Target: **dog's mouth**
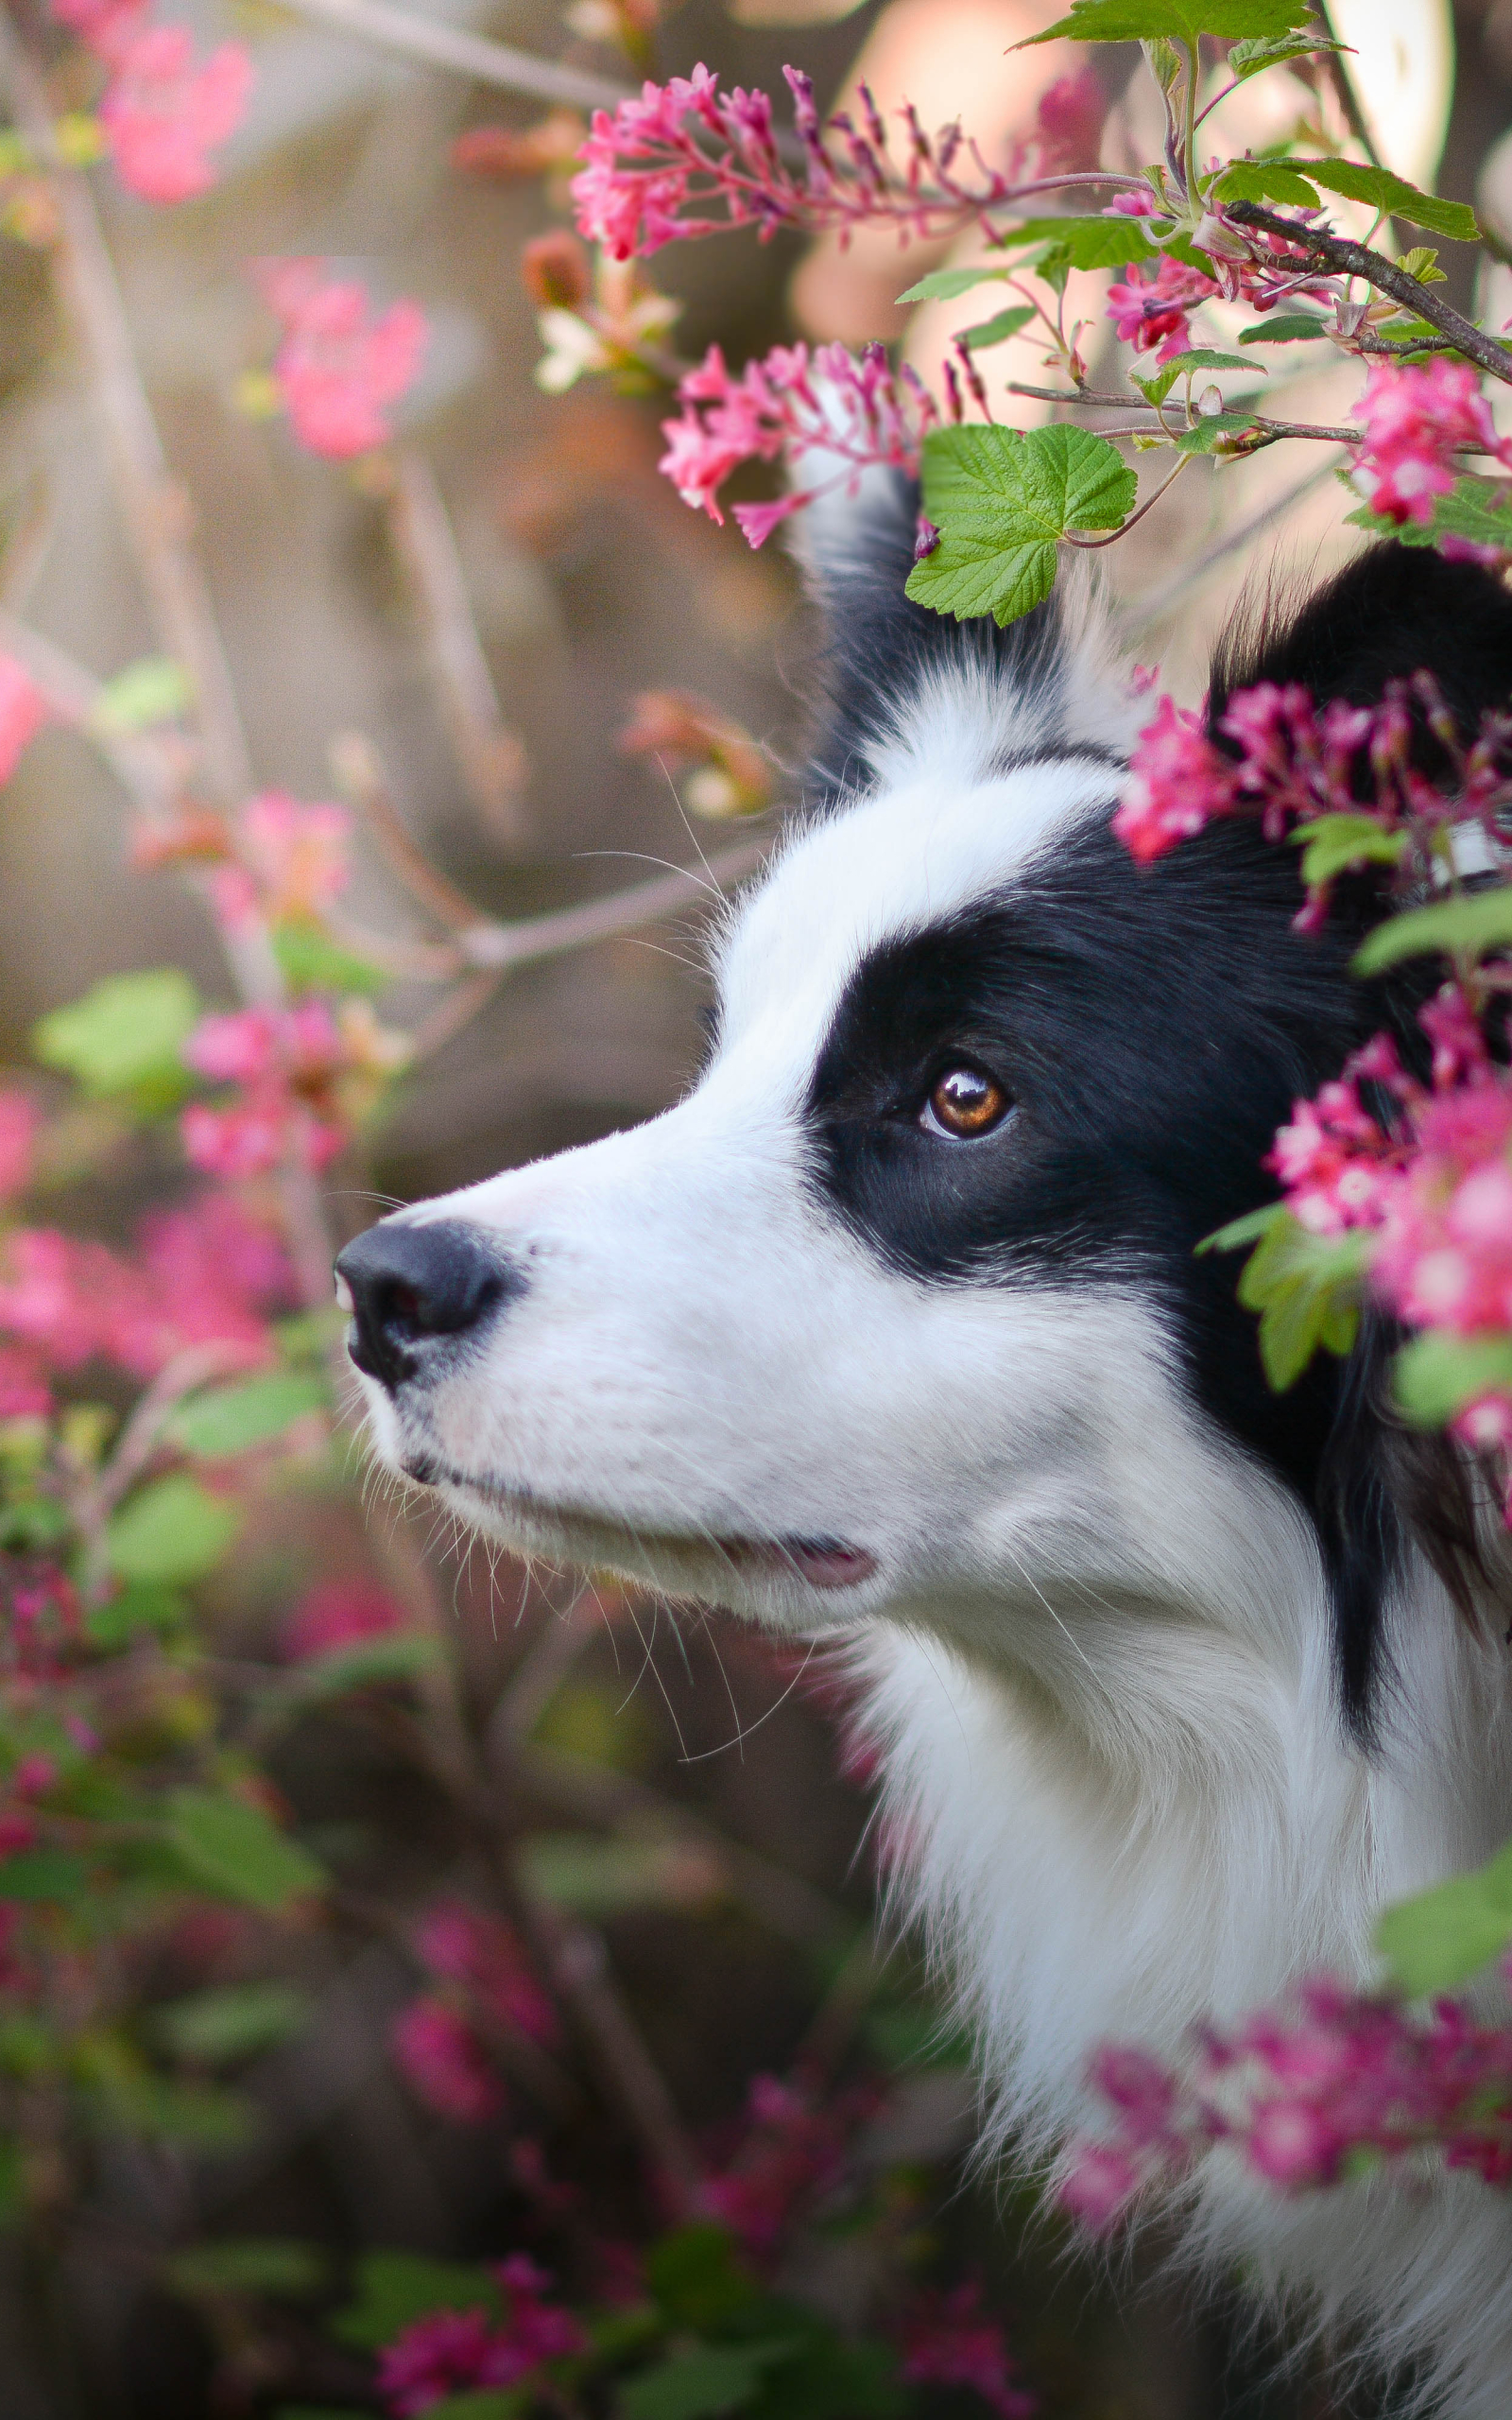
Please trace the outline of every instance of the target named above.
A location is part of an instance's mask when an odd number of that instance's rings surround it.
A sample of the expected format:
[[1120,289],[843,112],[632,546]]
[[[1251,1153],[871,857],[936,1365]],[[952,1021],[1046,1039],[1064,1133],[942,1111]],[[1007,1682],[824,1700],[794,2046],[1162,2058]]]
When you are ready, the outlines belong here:
[[866,1548],[834,1537],[786,1534],[768,1539],[703,1531],[671,1532],[634,1525],[603,1512],[547,1503],[523,1491],[481,1480],[422,1449],[406,1454],[402,1464],[408,1476],[424,1486],[453,1486],[528,1527],[546,1525],[572,1535],[585,1534],[594,1542],[594,1560],[599,1559],[606,1535],[621,1538],[639,1559],[714,1562],[727,1572],[752,1579],[799,1581],[816,1591],[833,1592],[857,1586],[871,1578],[878,1568],[876,1557]]

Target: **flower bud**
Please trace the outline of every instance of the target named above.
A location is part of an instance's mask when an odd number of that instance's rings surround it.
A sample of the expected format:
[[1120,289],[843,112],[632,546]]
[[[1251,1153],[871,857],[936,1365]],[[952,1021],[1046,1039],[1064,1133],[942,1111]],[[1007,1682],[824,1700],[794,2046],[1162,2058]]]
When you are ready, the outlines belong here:
[[589,254],[581,240],[566,229],[558,229],[533,239],[524,247],[521,256],[521,275],[527,296],[538,310],[557,309],[576,313],[588,302],[592,289],[592,271]]

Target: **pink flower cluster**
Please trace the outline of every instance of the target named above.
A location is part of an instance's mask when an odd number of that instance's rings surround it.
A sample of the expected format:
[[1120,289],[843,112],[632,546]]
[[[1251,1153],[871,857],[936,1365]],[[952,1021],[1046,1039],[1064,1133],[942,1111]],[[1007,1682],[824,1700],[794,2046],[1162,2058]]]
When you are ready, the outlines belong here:
[[412,301],[400,299],[373,319],[365,288],[358,282],[328,279],[321,262],[304,258],[264,260],[256,265],[257,283],[284,333],[272,371],[297,441],[313,454],[334,459],[348,459],[387,443],[393,433],[388,412],[417,378],[430,336],[424,312]]
[[1294,2003],[1249,2017],[1231,2033],[1205,2030],[1186,2066],[1172,2069],[1138,2048],[1106,2045],[1093,2059],[1091,2081],[1114,2120],[1109,2136],[1074,2145],[1060,2196],[1067,2207],[1098,2233],[1113,2225],[1145,2187],[1180,2179],[1211,2144],[1229,2144],[1251,2172],[1283,2194],[1334,2185],[1349,2167],[1426,2154],[1503,2189],[1512,2187],[1512,2027],[1476,2024],[1464,2003],[1443,1998],[1422,2021],[1388,1998],[1352,1993],[1327,1978],[1303,1985]]
[[801,2085],[761,2075],[751,2083],[745,2122],[733,2157],[703,2186],[703,2200],[709,2214],[727,2225],[752,2257],[768,2260],[780,2251],[796,2222],[833,2191],[845,2175],[850,2135],[876,2109],[879,2095],[866,2086],[823,2101]]
[[317,1170],[327,1165],[347,1141],[347,1129],[335,1110],[331,1088],[346,1059],[342,1037],[327,1004],[312,997],[284,1010],[255,1008],[203,1018],[182,1048],[185,1063],[213,1081],[238,1086],[240,1095],[222,1107],[196,1101],[183,1111],[180,1130],[191,1164],[223,1179],[236,1181],[266,1173],[295,1154]]
[[[719,89],[717,78],[700,63],[690,78],[644,83],[641,95],[595,114],[573,190],[579,232],[621,260],[650,253],[668,242],[754,224],[765,239],[782,226],[850,229],[863,223],[936,236],[1012,198],[1015,182],[1038,170],[1047,177],[1082,165],[1093,155],[1106,102],[1091,76],[1068,78],[1044,95],[1033,132],[1015,151],[1005,173],[990,169],[957,124],[932,139],[910,106],[901,112],[906,157],[894,160],[886,128],[868,89],[859,88],[859,122],[845,111],[821,123],[808,77],[784,66],[805,164],[800,174],[785,165],[775,136],[772,103],[765,92]],[[969,164],[971,175],[963,182],[957,164]]]
[[412,2420],[455,2394],[513,2388],[549,2361],[571,2358],[589,2350],[589,2339],[572,2313],[546,2299],[553,2280],[524,2255],[516,2255],[498,2265],[495,2273],[507,2301],[504,2325],[494,2325],[483,2308],[436,2311],[412,2325],[380,2354],[378,2384],[387,2409],[398,2420]]
[[223,1196],[213,1194],[146,1220],[132,1258],[48,1228],[15,1228],[0,1245],[0,1418],[44,1412],[51,1408],[51,1379],[98,1359],[146,1380],[187,1346],[215,1341],[251,1367],[268,1353],[266,1315],[288,1301],[291,1272],[274,1232]]
[[1470,364],[1436,357],[1424,365],[1382,366],[1371,371],[1356,412],[1366,431],[1352,469],[1353,484],[1377,516],[1396,524],[1432,522],[1436,498],[1450,492],[1460,473],[1456,458],[1460,448],[1480,451],[1505,464],[1512,461],[1512,441],[1498,439],[1478,373]]
[[504,2087],[481,2029],[512,2031],[541,2046],[555,2046],[560,2035],[555,2005],[536,1977],[514,1932],[501,1918],[477,1911],[459,1901],[441,1901],[427,1911],[416,1930],[416,1953],[442,1988],[421,1995],[399,2014],[390,2037],[395,2061],[417,2098],[439,2115],[460,2123],[480,2123],[498,2114],[506,2104]]
[[146,24],[149,0],[52,0],[53,15],[81,37],[105,61],[112,75],[99,112],[100,125],[120,182],[130,191],[151,201],[175,202],[202,194],[215,182],[210,155],[234,133],[245,114],[254,77],[251,55],[243,43],[225,42],[201,61],[197,60],[192,35],[181,26]]
[[[1410,728],[1403,700],[1392,695],[1374,713],[1332,700],[1319,715],[1306,688],[1264,683],[1233,694],[1217,727],[1228,752],[1209,736],[1205,715],[1178,709],[1169,697],[1161,697],[1132,754],[1130,775],[1111,827],[1139,862],[1148,862],[1222,816],[1243,811],[1258,813],[1267,838],[1280,838],[1293,823],[1338,811],[1359,811],[1351,788],[1356,765],[1366,749],[1378,777],[1378,809],[1384,826],[1400,820],[1400,784],[1415,781],[1406,758]],[[1415,808],[1426,803],[1416,786],[1410,797]],[[1303,922],[1316,922],[1315,901]]]
[[919,2296],[901,2332],[901,2375],[907,2384],[968,2389],[1000,2420],[1031,2420],[1040,2409],[1039,2400],[1017,2383],[1017,2366],[1009,2356],[1003,2325],[982,2311],[980,2284],[970,2278],[948,2293],[927,2292]]
[[1192,348],[1189,314],[1197,304],[1221,291],[1216,282],[1200,272],[1162,252],[1157,263],[1132,264],[1126,280],[1109,285],[1107,308],[1120,340],[1131,342],[1140,353],[1159,347],[1157,360],[1162,362]]
[[939,417],[924,388],[906,365],[894,373],[881,345],[869,345],[858,359],[837,343],[811,351],[802,344],[773,348],[761,362],[751,361],[737,377],[728,370],[717,344],[678,388],[681,418],[662,424],[668,449],[658,467],[672,479],[682,498],[723,523],[716,492],[741,464],[815,453],[819,458],[819,482],[767,503],[734,505],[733,514],[752,545],[758,547],[778,523],[821,495],[852,481],[868,465],[888,464],[917,473],[922,436]]
[[253,796],[239,813],[234,843],[238,860],[218,870],[212,882],[216,909],[224,923],[233,926],[259,913],[271,923],[318,920],[343,891],[351,876],[350,849],[353,820],[348,808],[329,802],[304,804],[279,790]]

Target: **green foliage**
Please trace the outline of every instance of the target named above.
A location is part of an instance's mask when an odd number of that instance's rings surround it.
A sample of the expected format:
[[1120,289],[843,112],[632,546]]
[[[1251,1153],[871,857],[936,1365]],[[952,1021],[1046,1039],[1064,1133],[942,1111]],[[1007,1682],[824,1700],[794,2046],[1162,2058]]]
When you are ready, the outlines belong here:
[[1232,163],[1211,187],[1210,199],[1226,203],[1240,200],[1281,203],[1314,209],[1319,206],[1319,195],[1294,164],[1283,161],[1245,161]]
[[1399,864],[1410,842],[1407,833],[1386,833],[1376,819],[1364,814],[1339,813],[1320,817],[1289,834],[1290,844],[1303,849],[1300,870],[1303,882],[1312,888],[1330,882],[1346,870],[1368,863]]
[[458,2264],[398,2251],[377,2251],[365,2255],[356,2265],[356,2299],[332,2320],[332,2331],[340,2341],[359,2350],[375,2352],[409,2326],[435,2310],[462,2310],[481,2308],[496,2322],[501,2314],[500,2293],[491,2272],[483,2266]]
[[984,283],[1002,282],[1012,273],[1005,268],[998,270],[985,265],[965,268],[942,269],[930,272],[895,298],[899,305],[939,300],[954,300]]
[[321,1374],[312,1371],[284,1370],[266,1373],[236,1385],[198,1393],[181,1404],[165,1426],[164,1435],[187,1453],[198,1459],[218,1460],[232,1457],[281,1436],[298,1420],[327,1406],[330,1392]]
[[1194,47],[1202,34],[1252,42],[1283,38],[1306,24],[1310,0],[1074,0],[1070,13],[1022,46],[1030,46],[1057,38],[1112,43],[1166,40]]
[[1238,80],[1243,81],[1269,67],[1298,57],[1348,51],[1349,45],[1310,32],[1304,36],[1284,35],[1260,39],[1247,39],[1234,43],[1228,53],[1226,63],[1228,72]]
[[1257,365],[1243,356],[1208,348],[1194,348],[1171,358],[1148,378],[1133,373],[1133,382],[1151,403],[1161,404],[1179,378],[1193,376],[1198,370],[1241,369],[1254,375]]
[[1309,182],[1344,198],[1360,201],[1448,239],[1471,243],[1479,241],[1481,231],[1469,206],[1426,194],[1384,167],[1332,158],[1297,160],[1292,164]]
[[316,924],[303,920],[286,920],[274,926],[271,937],[274,953],[286,982],[295,993],[317,990],[341,994],[375,994],[388,988],[391,978],[384,969],[334,942]]
[[1106,530],[1120,527],[1134,504],[1138,482],[1110,441],[1079,428],[1060,424],[1025,433],[995,425],[936,431],[924,442],[923,506],[942,533],[936,549],[914,567],[906,593],[916,601],[964,619],[991,613],[1003,627],[1045,599],[1055,583],[1057,542],[1070,530]]
[[284,1716],[301,1713],[363,1687],[416,1680],[438,1665],[442,1652],[437,1640],[421,1631],[384,1634],[338,1647],[299,1665],[279,1686],[275,1705]]
[[1362,1230],[1336,1236],[1316,1236],[1302,1227],[1283,1203],[1273,1203],[1235,1220],[1204,1240],[1198,1251],[1230,1251],[1250,1242],[1256,1245],[1238,1281],[1240,1303],[1260,1314],[1259,1345],[1267,1381],[1277,1392],[1290,1388],[1320,1347],[1341,1356],[1350,1351],[1358,1332],[1360,1284],[1367,1262],[1369,1238]]
[[1504,1848],[1476,1873],[1456,1876],[1385,1911],[1376,1928],[1376,1946],[1388,1962],[1395,1985],[1413,1997],[1450,1991],[1466,1982],[1512,1944],[1512,1849]]
[[250,2238],[210,2240],[175,2254],[164,2265],[164,2279],[172,2290],[190,2300],[212,2299],[229,2295],[265,2295],[292,2300],[306,2299],[324,2291],[329,2276],[329,2257],[320,2247],[296,2239]]
[[1037,316],[1031,306],[1019,305],[1002,311],[989,320],[960,332],[959,340],[971,350],[984,350],[1006,340],[1022,330]]
[[1392,1385],[1398,1405],[1415,1425],[1430,1428],[1443,1426],[1481,1394],[1493,1390],[1512,1391],[1512,1337],[1459,1337],[1446,1330],[1427,1330],[1412,1338],[1396,1355]]
[[198,1019],[201,1008],[194,986],[180,969],[166,968],[111,977],[96,985],[82,998],[42,1018],[33,1029],[32,1047],[41,1063],[70,1074],[91,1099],[125,1098],[148,1115],[174,1106],[187,1089],[189,1078],[181,1058],[181,1046]]
[[279,1830],[262,1808],[245,1800],[200,1789],[180,1789],[170,1796],[168,1836],[177,1856],[198,1883],[223,1897],[273,1912],[322,1886],[325,1869],[304,1848]]
[[662,2237],[647,2256],[646,2273],[649,2287],[669,2325],[703,2333],[715,2332],[751,2306],[761,2289],[742,2261],[727,2230],[713,2221],[689,2224]]
[[1228,450],[1254,426],[1254,412],[1249,408],[1234,407],[1203,417],[1178,434],[1175,450],[1184,454],[1211,454]]
[[1259,324],[1242,332],[1238,340],[1241,346],[1316,340],[1330,334],[1328,322],[1314,313],[1277,311]]
[[171,658],[156,656],[138,659],[104,685],[95,700],[89,719],[95,728],[109,735],[129,735],[183,717],[192,703],[192,688],[184,669]]
[[1512,945],[1512,888],[1499,887],[1442,900],[1395,916],[1377,927],[1356,952],[1352,963],[1357,976],[1372,976],[1413,956],[1440,952],[1475,959],[1488,951]]
[[[1451,492],[1434,498],[1433,519],[1426,523],[1409,521],[1392,527],[1391,534],[1396,543],[1418,547],[1437,546],[1448,537],[1512,550],[1512,483],[1468,475],[1459,476]],[[1381,534],[1383,521],[1366,505],[1346,516],[1349,524]]]
[[241,1530],[244,1517],[240,1507],[211,1494],[193,1478],[175,1473],[140,1490],[112,1517],[105,1533],[108,1567],[122,1581],[186,1584],[206,1576],[218,1564]]
[[1029,219],[1002,231],[1004,241],[1016,249],[1044,244],[1051,249],[1040,264],[1041,273],[1052,256],[1066,268],[1091,269],[1112,268],[1157,257],[1157,247],[1152,244],[1142,221],[1121,214],[1106,217],[1096,215]]
[[622,2388],[618,2403],[622,2420],[708,2420],[708,2416],[748,2410],[761,2387],[765,2370],[787,2360],[796,2348],[791,2338],[733,2346],[702,2346],[675,2354],[639,2374]]
[[4,1898],[27,1903],[49,1902],[65,1906],[77,1901],[86,1889],[88,1871],[84,1859],[69,1851],[52,1847],[41,1847],[16,1853],[6,1859],[0,1872]]
[[534,1833],[520,1851],[521,1872],[530,1890],[542,1898],[589,1917],[608,1916],[636,1907],[676,1905],[711,1898],[718,1883],[717,1868],[690,1862],[686,1849],[673,1840],[607,1840],[587,1832]]
[[140,1581],[128,1583],[107,1601],[85,1609],[84,1630],[92,1644],[103,1651],[120,1650],[139,1637],[168,1634],[182,1628],[191,1612],[185,1598],[162,1583]]
[[299,2033],[309,2020],[309,1996],[295,1985],[275,1980],[257,1980],[208,1989],[155,2010],[154,2031],[175,2055],[211,2066],[237,2061],[272,2048]]

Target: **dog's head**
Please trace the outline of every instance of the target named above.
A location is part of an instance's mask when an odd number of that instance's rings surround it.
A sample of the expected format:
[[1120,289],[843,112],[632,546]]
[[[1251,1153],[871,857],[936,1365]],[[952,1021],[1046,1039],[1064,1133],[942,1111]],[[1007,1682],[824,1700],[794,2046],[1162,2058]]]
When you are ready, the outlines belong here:
[[[1091,1656],[1148,1657],[1174,1627],[1273,1623],[1278,1563],[1316,1569],[1347,1707],[1363,1711],[1382,1607],[1411,1525],[1383,1445],[1367,1342],[1350,1364],[1318,1366],[1284,1398],[1267,1392],[1231,1260],[1194,1256],[1199,1239],[1266,1197],[1262,1160],[1286,1113],[1393,1011],[1349,977],[1349,918],[1300,936],[1296,855],[1230,820],[1142,870],[1108,830],[1131,726],[1140,719],[1086,613],[1055,603],[1005,631],[946,620],[906,603],[910,500],[890,493],[831,536],[820,579],[831,614],[833,701],[816,806],[718,935],[713,1049],[689,1097],[649,1124],[387,1218],[340,1256],[378,1451],[472,1524],[524,1552],[627,1571],[662,1588],[812,1634],[898,1618],[1056,1688]],[[1363,556],[1288,627],[1228,655],[1214,688],[1265,677],[1366,702],[1393,677],[1427,665],[1467,720],[1512,688],[1512,602],[1486,573],[1387,546]]]

